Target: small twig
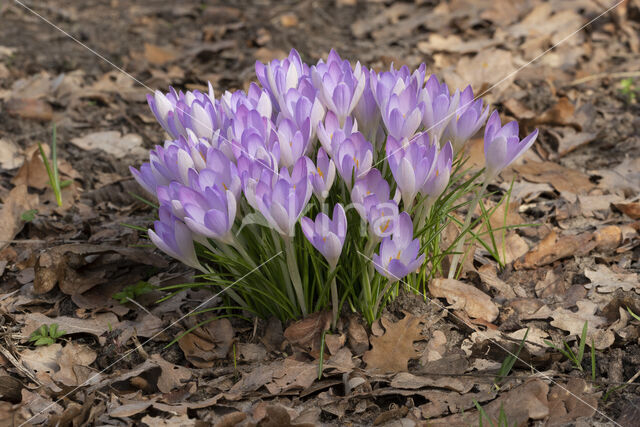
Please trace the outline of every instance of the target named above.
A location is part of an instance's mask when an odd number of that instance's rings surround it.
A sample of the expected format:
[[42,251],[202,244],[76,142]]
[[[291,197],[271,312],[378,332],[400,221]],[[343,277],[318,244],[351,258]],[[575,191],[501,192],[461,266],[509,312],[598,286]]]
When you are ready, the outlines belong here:
[[[0,344],[0,353],[17,369],[25,376],[29,378],[32,381],[39,386],[43,386],[42,385],[33,372],[27,368],[21,363],[16,358],[7,348]],[[9,346],[10,344],[8,341],[7,337],[5,337],[5,341],[6,341]]]
[[149,355],[144,349],[142,345],[139,341],[136,333],[131,338],[134,343],[136,349],[142,358],[146,360],[150,357]]
[[151,315],[153,314],[150,312],[143,306],[139,303],[133,299],[129,297],[126,297],[127,301],[128,301],[134,304],[140,308],[148,314]]

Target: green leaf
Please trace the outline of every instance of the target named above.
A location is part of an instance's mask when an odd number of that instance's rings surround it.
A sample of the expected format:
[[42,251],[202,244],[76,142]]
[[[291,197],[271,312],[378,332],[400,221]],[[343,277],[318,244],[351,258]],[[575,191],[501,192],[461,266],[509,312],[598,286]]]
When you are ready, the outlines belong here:
[[20,219],[25,222],[29,222],[33,220],[38,212],[38,210],[36,209],[31,209],[22,213]]
[[50,337],[41,337],[37,339],[34,344],[36,346],[46,346],[50,345],[54,343],[54,340]]

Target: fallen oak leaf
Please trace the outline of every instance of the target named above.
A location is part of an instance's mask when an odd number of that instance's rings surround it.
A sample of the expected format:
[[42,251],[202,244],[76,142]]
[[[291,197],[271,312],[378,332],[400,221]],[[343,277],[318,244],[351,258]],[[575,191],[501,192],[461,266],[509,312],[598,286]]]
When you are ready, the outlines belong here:
[[473,286],[454,279],[436,278],[431,281],[428,286],[430,293],[436,298],[446,298],[448,303],[452,305],[454,309],[462,309],[471,317],[484,320],[489,323],[494,321],[498,317],[499,311],[498,307],[494,304],[489,296],[480,290]]
[[315,357],[319,356],[322,333],[330,328],[331,316],[330,312],[324,311],[312,314],[305,318],[291,324],[284,332],[284,336],[293,347],[299,348]]
[[363,357],[363,361],[367,364],[367,368],[372,371],[377,371],[382,373],[407,371],[409,360],[421,357],[414,348],[413,342],[424,339],[422,332],[422,325],[423,319],[407,314],[405,317],[396,323],[392,323],[387,319],[383,317],[381,321],[386,331],[381,337],[371,336],[370,338],[372,349],[364,353]]
[[635,220],[640,219],[640,202],[632,202],[630,203],[614,203],[613,206],[629,217]]
[[27,190],[27,185],[18,185],[12,189],[7,197],[3,200],[3,204],[0,210],[0,250],[4,249],[22,229],[24,222],[20,217],[24,212],[37,207],[39,198],[37,194],[29,194]]
[[524,259],[518,259],[514,264],[514,269],[529,269],[550,264],[558,260],[576,255],[585,255],[597,246],[593,233],[585,233],[577,235],[558,235],[555,231],[551,231],[536,247],[524,255]]

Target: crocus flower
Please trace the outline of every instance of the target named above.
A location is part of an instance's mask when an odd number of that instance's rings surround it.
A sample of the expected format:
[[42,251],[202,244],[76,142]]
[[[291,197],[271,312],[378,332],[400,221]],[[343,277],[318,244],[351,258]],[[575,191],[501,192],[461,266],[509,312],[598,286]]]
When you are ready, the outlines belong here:
[[451,143],[449,141],[436,155],[436,160],[434,166],[422,187],[420,190],[421,195],[427,196],[429,201],[433,201],[437,199],[447,187],[450,178],[453,156],[453,151]]
[[359,101],[364,90],[366,78],[362,66],[358,62],[353,70],[348,60],[342,60],[338,54],[332,49],[329,55],[326,63],[321,59],[316,66],[311,67],[312,82],[318,91],[318,96],[327,109],[335,113],[339,120],[340,124],[344,123],[346,119],[351,113]]
[[328,156],[324,149],[321,146],[318,150],[317,160],[316,165],[311,167],[311,173],[310,178],[313,189],[313,192],[320,201],[322,203],[327,197],[335,179],[336,173],[336,168],[334,163]]
[[409,141],[403,140],[399,141],[390,135],[387,140],[386,147],[387,159],[394,178],[401,192],[403,202],[405,209],[411,207],[416,196],[421,189],[432,172],[436,161],[437,148],[434,144],[430,144],[428,133],[424,132],[417,135]]
[[263,87],[270,94],[275,106],[284,106],[284,95],[292,88],[297,88],[301,79],[309,76],[309,67],[301,61],[299,54],[295,49],[292,49],[287,57],[283,60],[275,59],[265,65],[258,61],[255,63],[255,71],[258,79]]
[[[155,195],[158,184],[152,170],[150,163],[146,162],[140,166],[140,171],[131,166],[129,168],[130,171],[139,185],[149,193]],[[162,181],[166,183],[166,179]]]
[[348,138],[343,141],[337,149],[335,156],[336,168],[348,187],[351,187],[353,177],[358,177],[363,176],[371,169],[373,161],[373,147],[364,137],[361,133],[358,132],[353,134]]
[[411,272],[417,271],[423,263],[425,258],[425,254],[418,256],[420,245],[419,239],[413,239],[413,225],[409,214],[404,212],[400,214],[397,225],[392,237],[385,237],[380,246],[379,254],[374,254],[372,258],[376,270],[383,276],[388,278],[390,282],[394,282],[406,276]]
[[483,101],[480,99],[474,101],[474,94],[470,85],[460,95],[459,105],[456,110],[455,116],[450,121],[445,132],[445,140],[451,141],[455,153],[460,152],[468,140],[479,131],[484,124],[489,114],[489,106],[483,109]]
[[329,155],[333,156],[334,152],[337,152],[337,147],[346,139],[358,131],[358,127],[357,122],[350,117],[347,118],[342,126],[339,121],[337,116],[333,112],[329,111],[326,115],[324,122],[320,122],[317,127],[317,134],[322,146]]
[[[285,236],[293,237],[295,232],[295,225],[312,195],[311,185],[308,178],[307,163],[307,158],[299,158],[291,176],[283,169],[275,181],[260,180],[255,187],[255,199],[257,208],[273,228],[281,234]],[[300,174],[296,173],[296,167],[304,172]],[[298,180],[292,180],[296,175],[302,175]]]
[[539,131],[536,129],[522,140],[520,140],[518,123],[514,120],[501,127],[501,121],[498,112],[494,111],[488,121],[485,129],[484,144],[484,148],[486,167],[486,176],[485,181],[492,179],[502,170],[523,154],[535,141]]
[[[355,117],[360,125],[360,130],[367,138],[373,142],[376,136],[381,116],[379,108],[371,88],[370,79],[366,77],[365,87],[361,97],[353,112]],[[369,76],[370,73],[364,67],[365,76]]]
[[266,90],[262,89],[255,83],[251,83],[248,92],[240,91],[233,92],[226,91],[220,99],[220,104],[228,117],[234,117],[240,107],[243,106],[249,110],[254,110],[267,119],[271,119],[273,114],[273,108],[270,96]]
[[422,92],[422,100],[424,103],[424,108],[423,123],[428,133],[439,142],[449,122],[455,116],[455,111],[459,103],[460,94],[457,90],[452,97],[450,95],[448,87],[445,83],[440,83],[436,76],[432,75],[427,81]]
[[418,85],[417,81],[413,80],[410,85],[397,93],[392,93],[384,106],[381,110],[382,114],[382,119],[389,135],[397,139],[410,138],[414,135],[422,120],[425,107],[425,103],[419,100],[417,90]]
[[307,89],[308,95],[304,94],[306,86],[302,90],[291,88],[284,96],[284,104],[278,117],[277,124],[284,118],[291,120],[299,130],[308,126],[310,130],[309,135],[309,142],[315,137],[318,124],[321,123],[325,115],[325,109],[318,97],[316,96],[317,92],[310,84]]
[[[363,220],[368,221],[368,207],[385,202],[390,199],[390,190],[388,182],[382,176],[378,169],[373,168],[363,176],[357,178],[351,191],[351,200],[355,208]],[[371,199],[365,204],[365,199]]]
[[221,241],[225,243],[232,243],[233,237],[230,231],[235,219],[236,211],[236,199],[232,192],[228,190],[223,190],[217,187],[206,187],[197,191],[188,187],[184,186],[179,189],[178,196],[185,212],[184,222],[193,232],[212,239]]
[[154,229],[149,229],[148,234],[154,245],[171,257],[177,259],[187,265],[202,271],[207,272],[202,266],[197,258],[194,246],[194,237],[188,227],[171,213],[171,209],[166,206],[161,206],[159,210],[159,220],[154,222]]
[[304,234],[307,239],[327,260],[331,269],[335,268],[339,259],[346,236],[347,224],[346,214],[341,204],[335,204],[333,211],[333,218],[331,219],[323,213],[319,213],[315,218],[315,222],[306,216],[301,219],[301,226]]
[[378,106],[381,111],[385,110],[386,105],[392,94],[399,94],[409,86],[412,86],[418,96],[420,94],[426,73],[426,64],[423,64],[412,74],[407,66],[403,66],[397,71],[391,63],[389,71],[377,73],[372,69],[369,73],[369,82],[373,96],[376,101]]
[[298,128],[290,119],[284,119],[279,123],[277,132],[278,138],[280,157],[280,165],[289,168],[293,166],[297,160],[303,156],[307,150],[310,135],[309,120],[304,121],[302,128]]
[[370,233],[369,238],[378,239],[386,237],[392,234],[395,230],[398,219],[399,209],[397,203],[391,199],[381,203],[376,201],[374,197],[369,197],[365,199],[365,208],[367,212],[367,219]]

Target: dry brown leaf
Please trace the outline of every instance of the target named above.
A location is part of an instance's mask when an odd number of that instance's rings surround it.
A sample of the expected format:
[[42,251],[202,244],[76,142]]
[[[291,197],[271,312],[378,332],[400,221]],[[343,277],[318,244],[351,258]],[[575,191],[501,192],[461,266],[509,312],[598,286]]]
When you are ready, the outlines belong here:
[[228,319],[225,318],[212,321],[203,326],[198,328],[183,337],[177,342],[184,353],[186,359],[197,367],[204,368],[213,366],[216,359],[225,358],[230,351],[234,335],[233,327]]
[[37,207],[39,198],[36,194],[29,194],[26,185],[18,185],[12,189],[8,196],[3,200],[3,204],[0,210],[0,250],[4,249],[22,229],[24,222],[20,217],[24,212]]
[[72,138],[71,143],[84,150],[92,150],[96,149],[101,150],[119,159],[127,158],[133,161],[133,159],[145,158],[148,154],[147,150],[142,145],[143,140],[141,136],[137,134],[131,133],[122,136],[119,131],[105,131],[103,132],[94,132],[80,137]]
[[446,298],[448,303],[455,309],[459,309],[463,310],[471,317],[484,320],[488,322],[492,322],[498,317],[499,311],[498,307],[493,303],[490,297],[480,290],[473,286],[454,279],[436,278],[430,282],[428,288],[433,297],[438,298]]
[[599,293],[610,293],[614,292],[618,289],[622,289],[627,292],[632,290],[640,294],[640,278],[637,273],[615,273],[605,265],[599,264],[596,271],[588,269],[585,270],[584,274],[592,283],[584,285],[588,289],[596,288]]
[[490,38],[473,38],[467,41],[463,41],[458,35],[452,34],[444,36],[438,33],[432,33],[426,41],[421,41],[417,43],[417,47],[420,52],[427,54],[432,54],[439,51],[455,53],[461,53],[465,54],[470,53],[475,53],[484,49],[495,46],[501,41]]
[[559,125],[567,125],[572,124],[570,120],[573,116],[575,111],[574,105],[565,97],[560,97],[556,103],[550,108],[536,118],[535,122],[536,124]]
[[[50,186],[49,177],[45,166],[43,162],[37,144],[27,149],[25,154],[26,158],[24,162],[12,180],[13,185],[24,185],[41,190],[45,189]],[[43,144],[43,149],[48,159],[50,156],[50,149],[47,144]]]
[[[534,379],[527,382],[510,390],[491,402],[483,405],[483,409],[495,425],[497,425],[499,416],[502,411],[507,415],[510,425],[527,425],[528,420],[540,420],[546,418],[549,414],[549,403],[547,399],[549,388],[547,384],[541,380]],[[457,414],[441,419],[432,420],[433,425],[439,426],[444,425],[477,425],[479,417],[477,411],[466,411],[462,414]]]
[[551,185],[558,191],[565,191],[576,194],[586,193],[594,187],[594,185],[585,174],[573,169],[566,168],[556,163],[550,162],[531,162],[513,166],[515,171],[529,181],[539,183],[547,183]]
[[509,77],[516,68],[514,64],[512,52],[502,49],[491,48],[481,51],[472,58],[465,56],[461,57],[455,69],[455,73],[445,74],[445,81],[452,87],[464,87],[469,84],[473,87],[474,91],[480,92],[490,86],[506,78],[506,80],[499,86],[499,90],[505,89],[513,79],[513,77]]
[[618,248],[622,241],[622,229],[615,225],[609,225],[595,231],[594,234],[595,241],[598,249],[605,250],[612,250]]
[[144,43],[144,56],[148,62],[153,65],[160,66],[165,64],[174,60],[178,57],[178,51],[176,48],[169,46],[159,46],[148,43]]
[[377,371],[382,373],[407,371],[408,367],[408,360],[420,357],[414,348],[413,342],[423,339],[422,332],[422,319],[408,314],[405,317],[396,323],[391,323],[385,316],[381,320],[386,332],[380,337],[372,336],[370,337],[372,349],[364,353],[363,357],[363,361],[367,364],[367,368],[372,371]]
[[348,336],[348,344],[351,349],[354,353],[358,355],[363,353],[369,349],[369,341],[367,333],[358,316],[352,316],[349,320],[348,328],[347,332]]
[[58,383],[68,386],[78,386],[84,383],[95,374],[89,367],[96,359],[97,353],[87,346],[82,344],[78,344],[71,342],[66,344],[59,354],[57,360],[60,370],[53,375],[53,379]]
[[569,332],[571,335],[580,336],[586,321],[588,323],[587,336],[587,345],[591,343],[592,337],[594,341],[594,347],[599,350],[604,350],[613,344],[615,338],[613,332],[609,330],[598,329],[599,326],[606,324],[606,318],[595,315],[598,308],[596,304],[587,300],[576,301],[578,311],[574,312],[565,308],[560,307],[554,310],[551,315],[553,319],[550,324],[555,327]]
[[434,378],[426,376],[417,376],[407,372],[401,372],[394,376],[391,382],[391,387],[402,389],[408,389],[412,390],[424,388],[442,388],[452,390],[461,393],[467,391],[467,386],[460,379],[454,378],[448,378],[442,377]]
[[318,312],[310,315],[304,319],[292,323],[284,332],[284,336],[291,345],[307,352],[311,352],[313,356],[319,356],[320,342],[322,333],[330,328],[331,316],[331,312]]
[[[145,415],[141,420],[142,423],[150,427],[171,427],[175,426],[180,427],[191,427],[196,425],[196,419],[190,419],[187,414],[182,414],[184,415],[179,415],[168,418],[157,417],[153,417],[149,415]],[[247,415],[243,414],[245,417]]]
[[311,386],[317,378],[317,365],[313,363],[302,362],[288,357],[280,366],[273,371],[273,382],[269,383],[265,385],[267,389],[271,394],[275,394],[294,389],[305,389]]
[[186,381],[191,378],[192,374],[191,370],[185,367],[173,364],[165,360],[158,354],[151,355],[151,361],[155,362],[161,369],[161,373],[157,383],[158,390],[163,393],[168,393],[174,389],[183,386]]
[[[66,244],[47,249],[40,253],[36,261],[35,269],[34,290],[35,294],[43,294],[49,292],[58,283],[62,292],[69,295],[73,295],[83,293],[94,287],[110,280],[110,274],[121,273],[124,268],[138,269],[144,265],[151,265],[157,267],[166,267],[167,263],[165,259],[146,250],[140,249],[105,245],[79,244]],[[127,279],[130,283],[135,275],[134,271],[130,271]]]
[[511,299],[516,297],[516,294],[513,288],[498,277],[497,272],[495,265],[489,263],[482,266],[477,270],[480,277],[483,283],[492,288],[496,289],[501,296],[507,299]]
[[11,98],[6,103],[6,110],[9,115],[25,119],[47,122],[52,120],[53,116],[53,109],[49,103],[41,99],[27,98]]
[[629,217],[635,220],[640,219],[640,202],[633,202],[629,203],[615,203],[614,206],[619,210]]
[[100,313],[90,318],[83,319],[61,316],[50,318],[41,313],[28,313],[22,316],[21,320],[24,324],[21,333],[25,341],[37,328],[43,325],[49,325],[57,322],[59,330],[64,330],[68,335],[80,333],[90,334],[96,337],[103,346],[106,340],[102,335],[106,332],[118,326],[119,322],[118,318],[112,313]]
[[585,255],[595,248],[597,244],[592,233],[585,233],[577,235],[558,235],[555,231],[551,231],[537,246],[526,254],[523,260],[517,260],[513,266],[517,269],[528,269],[550,264],[558,260],[576,255]]
[[560,426],[569,424],[576,419],[584,417],[589,418],[593,416],[597,411],[599,396],[593,392],[592,386],[586,383],[586,381],[580,378],[570,378],[567,384],[561,386],[556,384],[551,389],[548,396],[549,404],[549,419],[548,426]]
[[16,143],[8,139],[0,138],[0,169],[6,170],[10,170],[14,169],[18,167],[23,163],[23,159],[22,150]]

